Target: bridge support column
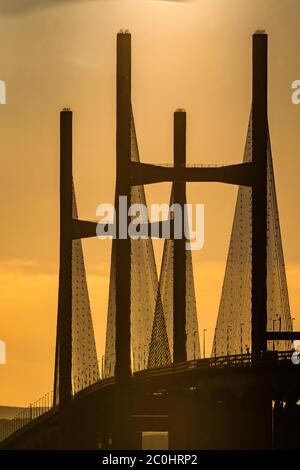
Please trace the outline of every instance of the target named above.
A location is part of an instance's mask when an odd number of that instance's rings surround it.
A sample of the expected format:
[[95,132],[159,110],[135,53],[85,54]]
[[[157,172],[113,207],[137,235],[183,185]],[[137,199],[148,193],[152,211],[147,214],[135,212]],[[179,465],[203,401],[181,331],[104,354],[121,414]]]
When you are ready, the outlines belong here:
[[[184,205],[186,202],[186,184],[183,180],[182,182],[174,182],[173,187],[173,203],[180,207],[181,211],[181,222],[182,232],[180,238],[176,239],[176,222],[174,226],[173,294],[173,362],[183,362],[187,360],[186,343],[186,255],[184,225],[185,221],[184,212]],[[188,429],[186,425],[188,421],[186,414],[188,411],[186,400],[186,394],[179,391],[171,391],[170,395],[169,410],[169,424],[170,428],[169,437],[169,445],[170,449],[174,449],[187,448],[188,443],[187,439],[188,433]],[[174,167],[186,167],[186,113],[181,110],[177,110],[174,114]],[[174,216],[178,217],[176,205],[174,211]]]
[[169,429],[169,450],[187,449],[191,449],[191,435],[192,431],[191,429],[193,409],[193,403],[191,395],[186,392],[179,390],[170,391],[169,405],[168,403]]
[[275,449],[300,449],[299,436],[300,408],[300,406],[296,404],[296,400],[289,400],[285,403],[281,402],[275,402],[273,410],[273,445]]
[[220,396],[205,397],[198,391],[189,390],[172,392],[169,407],[169,435],[170,449],[175,449],[224,450],[272,449],[272,407],[271,400],[258,392],[253,395],[238,397],[221,393]]
[[[179,205],[181,209],[182,233],[180,239],[174,239],[174,255],[173,278],[173,306],[174,311],[173,326],[173,338],[174,362],[182,362],[187,360],[186,345],[186,257],[185,240],[184,225],[185,221],[184,212],[184,206],[186,202],[186,184],[183,180],[182,182],[175,182],[173,186],[173,196],[174,204]],[[186,167],[186,112],[179,110],[174,113],[174,167]],[[175,208],[175,217],[178,216]],[[176,223],[174,227],[176,230]]]
[[120,198],[127,198],[127,204],[130,204],[131,198],[130,172],[131,154],[131,38],[130,34],[119,33],[117,37],[117,131],[116,139],[117,153],[116,212],[117,228],[116,251],[116,321],[115,350],[116,356],[115,379],[116,377],[114,412],[113,449],[131,449],[130,402],[131,354],[130,314],[131,310],[131,243],[127,233],[122,236],[119,223],[120,215],[126,222],[126,231],[128,231],[129,220],[127,209],[125,213]]
[[252,119],[252,158],[255,174],[252,189],[252,354],[258,355],[267,348],[266,334],[267,326],[267,144],[268,140],[267,91],[267,60],[268,38],[266,34],[253,34],[253,86]]
[[60,423],[60,447],[63,449],[72,448],[71,402],[72,398],[72,230],[72,116],[71,110],[62,110],[60,117],[60,259],[59,282],[58,314],[57,327],[57,339],[54,393],[54,400],[59,403]]
[[264,394],[262,390],[257,390],[256,392],[250,395],[236,399],[232,413],[233,421],[237,420],[239,424],[235,427],[238,431],[236,435],[240,445],[239,449],[250,449],[254,450],[258,449],[265,450],[272,449],[272,402],[270,398]]

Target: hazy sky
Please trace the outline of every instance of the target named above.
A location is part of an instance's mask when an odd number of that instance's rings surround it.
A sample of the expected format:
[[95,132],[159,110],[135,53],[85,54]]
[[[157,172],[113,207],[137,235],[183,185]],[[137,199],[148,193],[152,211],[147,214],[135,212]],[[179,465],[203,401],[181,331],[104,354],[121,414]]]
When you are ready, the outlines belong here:
[[[224,163],[241,162],[251,102],[251,35],[257,29],[266,29],[269,34],[269,116],[277,190],[292,312],[296,319],[295,326],[300,329],[300,257],[299,242],[300,224],[298,204],[300,192],[298,175],[300,170],[298,145],[300,122],[300,107],[291,104],[291,83],[300,77],[300,0],[197,0],[182,3],[156,0],[85,1],[0,0],[0,78],[7,83],[7,104],[0,106],[1,177],[0,184],[1,236],[0,255],[0,338],[7,342],[8,364],[0,367],[0,405],[25,405],[52,389],[57,306],[59,230],[59,111],[66,106],[74,110],[74,176],[80,217],[95,220],[96,207],[102,202],[113,202],[115,174],[115,56],[116,34],[121,28],[131,30],[133,46],[133,105],[142,161],[172,162],[172,113],[177,108],[185,108],[188,116],[188,163]],[[216,184],[188,185],[189,202],[205,203],[205,249],[194,254],[195,272],[200,329],[207,328],[208,351],[218,308],[236,194],[236,188]],[[110,244],[96,239],[84,242],[90,292],[99,357],[103,352],[107,305]],[[149,202],[168,202],[170,186],[166,184],[146,189]],[[161,242],[156,243],[158,259],[161,249]]]

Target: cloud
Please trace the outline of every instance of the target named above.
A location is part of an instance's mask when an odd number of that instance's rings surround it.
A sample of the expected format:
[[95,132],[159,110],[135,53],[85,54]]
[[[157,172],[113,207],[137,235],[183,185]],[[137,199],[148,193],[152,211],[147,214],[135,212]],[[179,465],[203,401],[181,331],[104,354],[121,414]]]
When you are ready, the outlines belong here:
[[[69,4],[82,2],[93,1],[108,1],[106,0],[0,0],[0,16],[16,16],[28,13],[37,10],[48,9],[46,8],[54,7],[61,4]],[[154,0],[157,1],[161,1],[173,3],[185,2],[188,0]]]
[[10,258],[12,259],[7,259],[2,262],[1,265],[1,269],[4,271],[15,271],[19,272],[29,271],[33,271],[37,270],[38,264],[36,260],[23,259],[17,258]]
[[0,15],[5,16],[15,16],[25,14],[35,10],[47,9],[48,8],[62,4],[83,2],[84,1],[86,2],[88,0],[0,0]]
[[[18,258],[9,258],[0,260],[0,282],[13,276],[36,275],[52,275],[54,274],[58,276],[58,267],[54,264],[49,262],[45,262],[44,261],[42,265],[39,260],[32,259]],[[4,278],[2,276],[3,274]]]

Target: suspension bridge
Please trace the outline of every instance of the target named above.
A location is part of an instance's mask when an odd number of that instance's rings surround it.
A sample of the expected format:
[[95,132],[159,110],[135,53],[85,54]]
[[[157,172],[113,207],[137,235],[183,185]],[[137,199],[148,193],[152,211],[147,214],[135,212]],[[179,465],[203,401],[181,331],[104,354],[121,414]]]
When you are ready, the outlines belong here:
[[192,252],[185,249],[185,239],[172,236],[165,239],[161,269],[158,274],[151,238],[127,239],[115,238],[112,246],[104,364],[99,368],[86,276],[81,239],[96,236],[97,223],[79,219],[72,170],[72,113],[68,108],[62,111],[60,117],[60,264],[54,391],[22,412],[0,430],[0,449],[138,449],[142,447],[143,432],[168,432],[169,449],[259,449],[299,447],[297,436],[297,425],[300,413],[297,403],[300,398],[300,369],[293,360],[293,340],[300,339],[300,333],[293,331],[280,230],[268,120],[268,37],[263,31],[253,34],[252,55],[252,101],[242,163],[222,166],[186,165],[186,114],[182,109],[174,112],[174,145],[173,166],[141,163],[131,97],[131,35],[126,32],[117,35],[116,184],[116,221],[120,210],[119,196],[125,196],[133,204],[146,204],[144,185],[168,181],[172,183],[170,201],[182,207],[186,202],[186,182],[215,182],[239,186],[229,249],[212,350],[209,358],[201,358],[193,271]]

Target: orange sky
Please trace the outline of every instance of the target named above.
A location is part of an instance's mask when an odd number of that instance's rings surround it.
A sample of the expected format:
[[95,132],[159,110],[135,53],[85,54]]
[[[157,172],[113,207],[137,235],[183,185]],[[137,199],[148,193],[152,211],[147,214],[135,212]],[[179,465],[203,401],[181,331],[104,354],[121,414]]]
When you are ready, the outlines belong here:
[[[298,203],[300,193],[298,141],[300,122],[300,108],[291,104],[291,83],[300,77],[300,5],[298,0],[202,0],[183,3],[162,2],[158,0],[82,1],[54,2],[51,8],[45,0],[45,8],[35,8],[37,2],[33,0],[18,2],[0,0],[0,78],[7,83],[7,104],[0,106],[1,177],[0,184],[1,237],[0,252],[0,338],[7,343],[7,366],[0,366],[0,405],[25,405],[52,389],[57,303],[59,238],[59,111],[66,105],[74,110],[74,176],[80,217],[95,220],[96,207],[102,202],[113,202],[115,171],[115,43],[117,31],[128,28],[133,36],[133,103],[141,160],[148,162],[172,162],[172,112],[182,106],[188,112],[187,157],[189,163],[220,163],[239,162],[242,158],[251,100],[251,35],[257,29],[266,29],[270,36],[269,70],[270,74],[269,116],[278,199],[292,313],[296,318],[295,327],[300,329],[300,252],[298,245],[300,226]],[[205,247],[201,252],[193,253],[200,329],[207,328],[207,352],[210,347],[222,284],[236,194],[235,187],[192,183],[188,188],[189,202],[205,203]],[[110,243],[95,239],[84,242],[89,286],[99,357],[103,352],[107,302]],[[168,202],[170,186],[166,184],[147,188],[148,202]],[[157,254],[161,253],[161,243],[156,241]]]

